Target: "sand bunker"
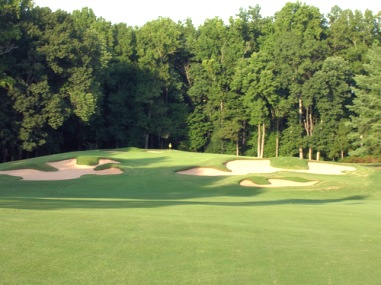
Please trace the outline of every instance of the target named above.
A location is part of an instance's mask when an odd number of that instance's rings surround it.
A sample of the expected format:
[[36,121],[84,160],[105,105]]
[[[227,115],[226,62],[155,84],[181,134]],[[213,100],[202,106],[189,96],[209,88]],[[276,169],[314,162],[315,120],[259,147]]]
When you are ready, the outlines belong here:
[[[231,171],[223,171],[212,168],[194,168],[177,172],[178,174],[204,176],[227,176],[236,175],[259,174],[273,173],[275,172],[286,171],[306,173],[330,175],[343,175],[345,171],[355,171],[356,168],[348,166],[337,165],[325,163],[312,162],[308,162],[309,170],[290,170],[272,167],[270,164],[270,160],[234,160],[226,163],[226,168]],[[240,186],[257,187],[265,188],[276,187],[307,186],[311,186],[319,182],[318,181],[298,182],[281,179],[270,179],[268,180],[270,184],[263,185],[259,185],[247,179],[240,182]]]
[[84,175],[90,174],[97,175],[114,175],[123,173],[119,168],[111,168],[97,171],[93,169],[97,166],[109,163],[119,163],[119,162],[107,159],[100,159],[98,165],[93,166],[83,165],[79,165],[76,163],[76,159],[70,159],[61,161],[46,163],[55,168],[59,170],[57,171],[48,172],[31,169],[25,169],[5,171],[0,171],[0,174],[3,174],[20,177],[24,180],[32,180],[37,181],[50,180],[64,180],[75,179],[79,178]]
[[239,175],[254,174],[272,173],[282,171],[286,171],[308,173],[318,174],[333,175],[340,175],[345,174],[344,171],[355,171],[356,168],[348,166],[337,165],[325,163],[312,162],[308,162],[309,170],[290,170],[272,167],[270,164],[270,160],[234,160],[226,163],[227,168],[231,172],[218,170],[211,168],[194,168],[182,171],[176,173],[188,175],[217,176]]
[[340,165],[336,165],[325,163],[312,162],[308,162],[309,170],[297,170],[296,172],[312,173],[316,174],[335,175],[341,175],[345,174],[346,171],[355,171],[356,169],[355,167]]
[[293,187],[298,186],[296,187],[305,186],[310,186],[314,185],[320,181],[299,182],[282,179],[270,179],[268,180],[270,184],[261,185],[253,182],[251,180],[245,179],[240,182],[240,186],[255,187],[267,188],[276,187]]

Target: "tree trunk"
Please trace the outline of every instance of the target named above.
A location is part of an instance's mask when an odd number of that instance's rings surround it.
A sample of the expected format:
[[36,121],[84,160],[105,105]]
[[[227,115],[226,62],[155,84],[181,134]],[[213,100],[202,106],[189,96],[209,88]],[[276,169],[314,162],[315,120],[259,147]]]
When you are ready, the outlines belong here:
[[313,148],[309,147],[309,160],[312,160],[312,149]]
[[145,133],[145,149],[148,149],[149,143],[149,134],[147,133]]
[[265,157],[264,156],[264,152],[265,136],[265,123],[263,123],[262,137],[261,146],[261,158]]
[[193,85],[192,84],[192,83],[189,70],[190,68],[190,64],[186,64],[184,67],[184,69],[187,81],[189,86]]
[[301,147],[299,147],[299,158],[302,159],[304,158],[303,152],[303,148]]
[[317,151],[317,155],[316,160],[319,161],[320,161],[320,151]]
[[276,141],[276,152],[275,157],[279,157],[279,136],[277,132]]
[[6,162],[7,160],[7,150],[5,147],[3,150],[3,162]]
[[[151,124],[152,112],[152,102],[149,107],[148,114],[147,113],[148,122],[148,126],[152,125]],[[150,135],[148,129],[145,134],[145,149],[148,149],[149,147],[149,137]]]
[[[302,120],[303,108],[303,103],[301,98],[299,98],[299,124],[302,124]],[[302,159],[304,158],[303,151],[303,150],[302,146],[299,146],[299,158]]]
[[262,125],[258,124],[258,133],[257,148],[257,157],[260,158],[261,150],[261,126]]
[[[223,128],[224,122],[224,117],[223,112],[224,114],[224,104],[222,100],[220,102],[220,128]],[[220,139],[221,144],[220,147],[220,152],[221,154],[224,153],[224,145],[225,147],[223,139]]]
[[163,140],[161,136],[159,134],[158,137],[158,141],[159,149],[163,149]]
[[243,126],[242,139],[242,143],[243,149],[245,149],[247,137],[246,139],[246,121],[243,121]]
[[279,155],[279,118],[277,118],[277,125],[276,140],[276,152],[275,157],[278,157]]
[[303,107],[303,103],[301,98],[299,98],[299,122],[301,125],[302,121]]
[[341,150],[341,159],[344,159],[344,152],[345,151]]
[[237,137],[236,146],[236,156],[239,156],[239,140]]

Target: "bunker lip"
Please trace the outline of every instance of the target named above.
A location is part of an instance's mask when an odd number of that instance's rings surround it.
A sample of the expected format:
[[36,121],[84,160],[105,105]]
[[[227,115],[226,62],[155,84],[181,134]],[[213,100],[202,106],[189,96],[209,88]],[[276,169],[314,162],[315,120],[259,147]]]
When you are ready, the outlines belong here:
[[20,177],[24,180],[31,181],[43,181],[64,180],[77,179],[84,175],[114,175],[123,173],[119,168],[112,168],[101,170],[93,170],[97,166],[109,163],[120,163],[114,160],[106,159],[100,159],[98,165],[91,166],[87,165],[78,165],[76,159],[69,159],[67,160],[46,163],[49,165],[57,169],[58,171],[47,172],[31,169],[24,169],[4,171],[0,171],[0,174],[2,174]]

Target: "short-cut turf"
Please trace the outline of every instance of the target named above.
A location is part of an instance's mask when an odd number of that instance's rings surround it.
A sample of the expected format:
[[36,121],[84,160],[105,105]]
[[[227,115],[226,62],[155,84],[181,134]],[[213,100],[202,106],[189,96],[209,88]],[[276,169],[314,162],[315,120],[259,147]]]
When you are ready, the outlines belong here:
[[94,166],[99,164],[99,157],[93,156],[78,156],[76,159],[76,163],[79,165],[83,165]]
[[[81,156],[103,157],[118,160],[124,174],[113,176],[85,176],[77,180],[57,181],[24,181],[0,174],[0,283],[5,284],[365,284],[378,284],[381,279],[380,239],[381,225],[381,172],[376,169],[360,167],[354,174],[336,176],[284,172],[258,176],[260,180],[272,178],[319,180],[319,185],[309,187],[261,189],[238,186],[240,180],[249,177],[255,179],[256,175],[219,177],[198,177],[175,174],[177,170],[200,166],[221,168],[224,161],[234,160],[233,156],[191,153],[177,151],[147,152],[137,149],[98,151],[64,154],[23,161],[17,164],[41,163]],[[6,168],[10,164],[1,164],[0,169]]]
[[279,168],[297,170],[307,170],[309,169],[307,160],[303,160],[295,157],[278,157],[276,158],[271,158],[270,161],[272,167]]

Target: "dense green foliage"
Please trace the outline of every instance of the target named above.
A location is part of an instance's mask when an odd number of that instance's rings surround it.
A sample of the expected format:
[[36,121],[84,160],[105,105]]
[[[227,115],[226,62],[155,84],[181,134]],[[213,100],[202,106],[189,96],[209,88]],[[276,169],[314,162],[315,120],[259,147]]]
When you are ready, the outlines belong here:
[[[124,174],[108,176],[85,176],[77,180],[55,181],[24,181],[0,174],[0,268],[1,284],[200,284],[283,284],[287,285],[356,284],[378,284],[381,279],[380,239],[381,223],[381,170],[357,166],[358,170],[350,175],[320,175],[285,171],[269,174],[217,177],[199,177],[174,174],[176,170],[197,166],[218,166],[235,157],[226,155],[184,152],[174,150],[162,152],[111,150],[68,153],[0,164],[0,169],[17,164],[26,167],[74,157],[104,157],[119,161]],[[319,184],[310,187],[262,188],[241,187],[237,183],[245,177],[264,185],[268,178],[278,178],[300,181],[320,180]],[[303,160],[289,158],[285,161],[288,166]]]
[[381,34],[381,13],[341,10],[336,5],[326,17],[315,7],[296,2],[287,4],[272,17],[262,18],[259,6],[242,9],[226,23],[217,18],[207,20],[196,29],[190,19],[176,23],[168,18],[159,18],[140,27],[131,27],[126,24],[112,24],[94,14],[92,10],[87,8],[69,13],[60,10],[53,12],[47,8],[35,7],[30,0],[0,0],[0,161],[73,150],[133,146],[148,148],[166,148],[170,142],[175,148],[196,151],[263,156],[269,157],[282,155],[306,157],[342,158],[349,153],[356,155],[380,154],[379,122],[380,92],[378,84]]

